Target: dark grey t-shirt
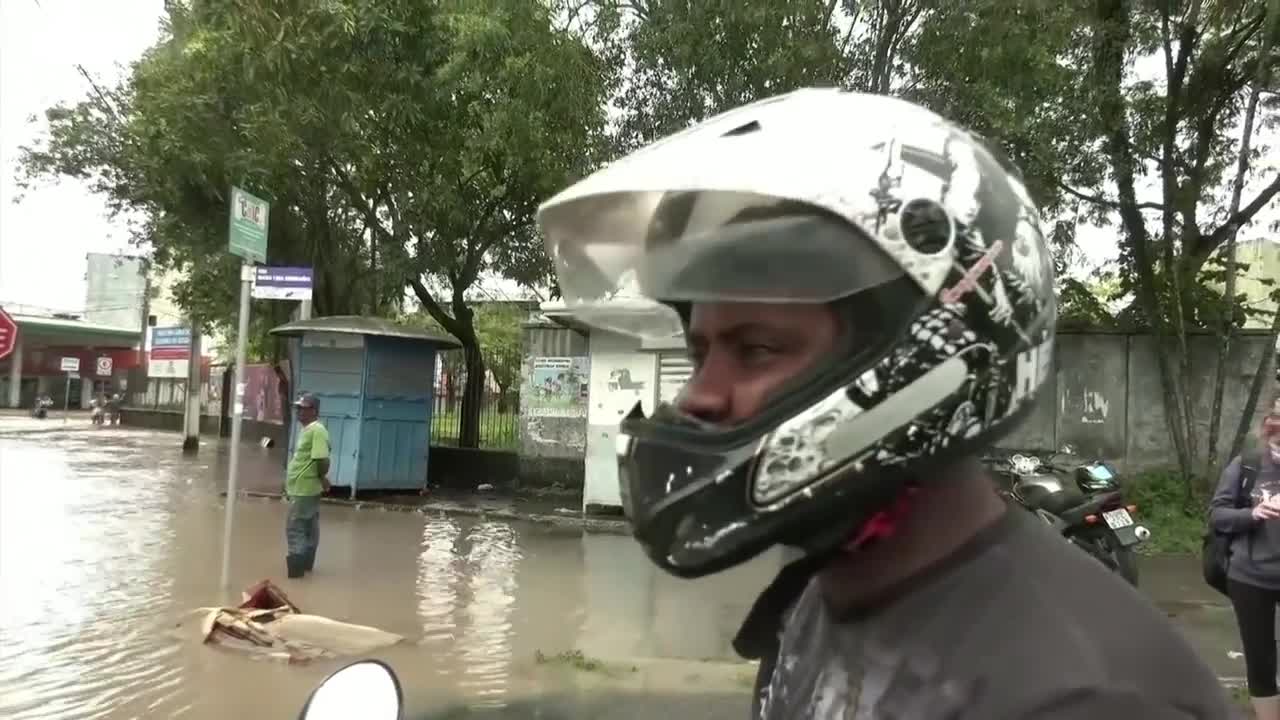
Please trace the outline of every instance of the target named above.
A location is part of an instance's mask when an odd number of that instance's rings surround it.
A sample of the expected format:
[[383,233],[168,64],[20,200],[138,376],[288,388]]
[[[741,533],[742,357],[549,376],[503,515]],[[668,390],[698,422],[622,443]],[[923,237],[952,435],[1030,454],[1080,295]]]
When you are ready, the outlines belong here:
[[828,611],[817,580],[809,581],[798,599],[781,617],[785,629],[768,648],[769,623],[778,621],[776,599],[785,595],[786,571],[757,604],[737,640],[740,651],[763,650],[754,715],[760,720],[938,720],[1160,718],[1220,719],[1232,717],[1223,688],[1189,645],[1153,606],[1120,578],[1022,512],[1011,511],[948,560],[873,607],[861,608],[854,617],[836,618]]
[[1253,507],[1272,496],[1280,494],[1280,468],[1269,458],[1269,453],[1263,452],[1257,459],[1256,473],[1249,497],[1243,498],[1242,507],[1235,507],[1236,494],[1241,482],[1241,458],[1237,458],[1224,469],[1211,504],[1210,520],[1215,530],[1233,534],[1228,577],[1239,582],[1280,591],[1280,519],[1260,522],[1251,517]]

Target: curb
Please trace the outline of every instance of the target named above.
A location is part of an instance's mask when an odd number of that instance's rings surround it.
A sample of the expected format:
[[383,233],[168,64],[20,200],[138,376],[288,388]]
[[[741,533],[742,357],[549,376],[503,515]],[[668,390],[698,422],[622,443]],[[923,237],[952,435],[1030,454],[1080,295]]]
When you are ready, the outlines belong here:
[[[476,507],[452,503],[438,503],[419,505],[411,505],[322,497],[321,502],[325,504],[346,507],[356,510],[376,510],[409,513],[480,517],[488,519],[529,522],[560,527],[580,529],[588,532],[625,535],[631,534],[630,527],[626,520],[590,517],[578,514],[562,515],[542,513],[527,513],[511,510]],[[285,497],[281,494],[256,491],[239,491],[238,496],[242,498],[256,498],[280,501]],[[218,496],[225,497],[227,492],[221,491]]]

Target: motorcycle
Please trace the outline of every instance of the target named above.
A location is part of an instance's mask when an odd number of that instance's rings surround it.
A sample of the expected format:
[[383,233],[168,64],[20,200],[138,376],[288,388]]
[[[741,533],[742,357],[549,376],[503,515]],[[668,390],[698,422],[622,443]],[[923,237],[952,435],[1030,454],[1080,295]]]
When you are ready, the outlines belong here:
[[37,398],[31,410],[31,417],[38,419],[45,419],[48,415],[48,411],[53,405],[52,399],[43,398]]
[[1125,503],[1116,470],[1104,461],[1094,461],[1067,467],[1054,463],[1060,455],[1072,452],[1068,446],[1045,462],[1033,455],[1016,454],[1007,458],[985,458],[986,462],[1001,484],[1001,492],[1006,498],[1038,516],[1063,536],[1134,586],[1138,584],[1136,546],[1150,539],[1150,530],[1136,522],[1137,506]]

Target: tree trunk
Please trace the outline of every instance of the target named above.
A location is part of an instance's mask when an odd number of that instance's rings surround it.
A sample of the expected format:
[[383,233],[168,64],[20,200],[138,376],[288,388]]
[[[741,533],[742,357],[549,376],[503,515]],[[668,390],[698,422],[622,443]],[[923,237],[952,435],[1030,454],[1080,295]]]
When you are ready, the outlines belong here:
[[[1213,483],[1218,471],[1217,448],[1228,357],[1235,323],[1238,225],[1232,224],[1228,229],[1226,248],[1226,272],[1225,287],[1226,311],[1222,319],[1222,333],[1215,376],[1205,474],[1205,483]],[[1253,128],[1261,91],[1270,82],[1270,56],[1273,33],[1270,28],[1280,17],[1280,0],[1270,0],[1268,7],[1257,71],[1257,78],[1251,90],[1246,106],[1237,166],[1227,217],[1235,217],[1240,208],[1245,178],[1248,172]],[[1232,458],[1238,450],[1237,444],[1243,441],[1242,427],[1247,433],[1248,421],[1243,418],[1251,419],[1267,366],[1274,351],[1274,328],[1271,346],[1255,374],[1250,396],[1242,411],[1243,417],[1232,445]]]
[[1116,181],[1120,215],[1133,256],[1137,279],[1137,298],[1151,323],[1156,343],[1156,357],[1163,395],[1165,417],[1174,445],[1183,479],[1189,478],[1194,470],[1189,450],[1180,376],[1169,357],[1171,343],[1154,274],[1156,259],[1152,256],[1150,235],[1138,205],[1135,186],[1136,160],[1129,133],[1126,102],[1123,90],[1126,48],[1132,34],[1129,4],[1123,0],[1100,0],[1097,5],[1098,20],[1093,49],[1093,72],[1099,88],[1098,111],[1107,128],[1106,149]]
[[480,436],[480,418],[484,400],[485,368],[482,351],[473,333],[470,342],[464,342],[464,351],[466,367],[466,377],[461,406],[459,436],[459,447],[470,448],[479,448]]
[[475,330],[474,313],[468,306],[462,294],[465,288],[455,286],[451,304],[452,315],[445,311],[419,279],[411,277],[408,281],[424,308],[444,329],[455,337],[463,347],[465,378],[461,402],[458,447],[474,448],[479,446],[480,416],[484,398],[485,378],[485,367],[482,352]]

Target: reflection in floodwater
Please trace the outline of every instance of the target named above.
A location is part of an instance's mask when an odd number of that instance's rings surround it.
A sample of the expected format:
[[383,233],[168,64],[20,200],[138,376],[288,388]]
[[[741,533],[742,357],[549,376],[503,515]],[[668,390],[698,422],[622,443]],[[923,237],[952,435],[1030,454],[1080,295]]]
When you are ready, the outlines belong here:
[[[460,571],[456,547],[461,531],[456,522],[448,518],[428,519],[424,524],[418,566],[418,612],[421,624],[422,647],[435,657],[446,658],[456,642],[455,612],[458,606],[458,586]],[[431,671],[444,681],[452,675],[452,662],[432,663]]]
[[[276,580],[303,610],[396,633],[410,641],[378,653],[402,678],[408,707],[417,711],[460,700],[472,705],[497,705],[567,687],[583,701],[609,682],[654,697],[653,704],[615,717],[686,717],[666,711],[691,693],[706,700],[679,705],[699,710],[687,717],[712,717],[711,703],[740,698],[722,717],[741,717],[749,700],[750,669],[732,663],[730,639],[755,596],[782,563],[774,553],[712,578],[686,582],[654,569],[630,537],[586,534],[525,524],[324,506],[317,572],[300,581],[283,579],[283,505],[269,500],[240,500],[233,569],[237,592],[229,596],[216,587],[222,525],[224,448],[206,444],[196,459],[181,456],[178,435],[121,429],[53,428],[37,421],[0,415],[0,646],[0,719],[69,720],[84,718],[292,718],[313,686],[344,661],[290,667],[198,645],[186,620],[192,609],[238,598],[238,589],[267,577]],[[1243,666],[1226,653],[1239,647],[1230,613],[1211,593],[1202,609],[1187,605],[1176,619],[1223,676],[1243,675]],[[1189,599],[1205,592],[1195,564],[1161,560],[1143,566],[1144,589],[1158,599]],[[616,678],[534,661],[538,651],[549,657],[572,650],[629,668]],[[245,471],[266,476],[284,471],[280,456],[246,446]]]
[[[174,696],[181,681],[181,668],[173,661],[178,648],[170,645],[129,652],[148,630],[150,610],[167,602],[171,583],[156,567],[157,551],[171,539],[156,497],[135,497],[137,478],[130,468],[116,465],[111,455],[84,443],[75,443],[71,452],[38,445],[0,450],[0,608],[0,714],[10,719],[72,717],[85,706],[100,709],[132,704],[145,696],[152,702],[164,703]],[[119,497],[131,499],[105,513],[92,493],[64,479],[79,470],[93,468],[94,482],[108,484]],[[94,632],[108,614],[114,625],[110,632]]]
[[460,638],[459,653],[464,675],[458,686],[462,695],[477,706],[499,706],[505,694],[511,661],[511,612],[515,599],[517,567],[520,559],[515,530],[506,522],[484,522],[473,527],[468,538],[470,546],[466,561],[469,591],[464,630]]

